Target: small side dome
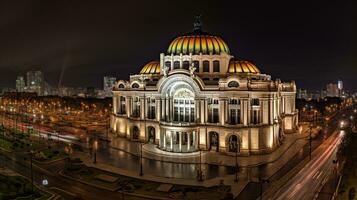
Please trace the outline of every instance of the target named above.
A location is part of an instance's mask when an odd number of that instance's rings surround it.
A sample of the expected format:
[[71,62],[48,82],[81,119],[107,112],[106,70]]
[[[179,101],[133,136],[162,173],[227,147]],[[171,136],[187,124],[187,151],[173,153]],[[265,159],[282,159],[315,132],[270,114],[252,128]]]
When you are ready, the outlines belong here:
[[229,64],[228,70],[227,73],[247,73],[260,74],[260,71],[255,65],[248,61],[236,60],[231,60]]
[[142,69],[140,72],[140,74],[160,74],[160,62],[158,61],[154,61],[147,63]]

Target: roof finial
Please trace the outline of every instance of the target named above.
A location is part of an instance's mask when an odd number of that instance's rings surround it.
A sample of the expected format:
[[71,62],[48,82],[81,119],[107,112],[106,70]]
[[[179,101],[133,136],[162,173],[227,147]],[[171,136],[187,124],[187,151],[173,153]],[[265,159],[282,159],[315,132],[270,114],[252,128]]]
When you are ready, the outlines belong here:
[[200,14],[195,16],[194,26],[194,30],[195,32],[198,31],[202,31],[201,14],[200,16]]

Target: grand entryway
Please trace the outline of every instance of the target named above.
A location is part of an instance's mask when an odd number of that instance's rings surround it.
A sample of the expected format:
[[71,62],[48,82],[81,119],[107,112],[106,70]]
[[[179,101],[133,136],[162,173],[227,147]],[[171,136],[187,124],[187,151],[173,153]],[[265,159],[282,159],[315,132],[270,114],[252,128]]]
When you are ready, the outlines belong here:
[[192,152],[197,151],[198,147],[198,136],[197,131],[176,131],[166,130],[161,133],[160,146],[159,146],[162,150],[174,152]]

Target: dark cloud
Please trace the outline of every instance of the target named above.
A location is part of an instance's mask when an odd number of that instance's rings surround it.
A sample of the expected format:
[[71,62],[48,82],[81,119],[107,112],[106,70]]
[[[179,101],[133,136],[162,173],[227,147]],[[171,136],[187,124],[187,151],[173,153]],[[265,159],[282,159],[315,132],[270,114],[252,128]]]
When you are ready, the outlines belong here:
[[357,85],[356,53],[356,14],[356,5],[342,1],[332,3],[324,2],[293,3],[289,0],[285,3],[256,1],[97,1],[43,1],[39,0],[17,1],[0,1],[0,86],[13,87],[16,75],[20,75],[33,68],[41,68],[45,73],[46,79],[53,85],[57,85],[61,69],[65,66],[63,84],[71,86],[100,86],[104,74],[113,74],[122,79],[127,79],[129,75],[138,72],[147,61],[159,59],[159,53],[165,51],[170,41],[175,37],[192,29],[193,16],[198,13],[202,13],[203,25],[205,30],[222,36],[235,56],[252,61],[265,73],[284,80],[296,80],[298,86],[311,89],[321,89],[326,83],[340,78],[344,80],[347,87],[351,89]]

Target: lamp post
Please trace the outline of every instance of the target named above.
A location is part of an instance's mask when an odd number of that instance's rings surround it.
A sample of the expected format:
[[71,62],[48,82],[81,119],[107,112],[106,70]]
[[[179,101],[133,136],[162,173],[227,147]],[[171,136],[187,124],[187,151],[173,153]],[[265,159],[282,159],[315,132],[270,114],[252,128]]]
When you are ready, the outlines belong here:
[[236,149],[235,160],[236,163],[234,164],[236,164],[235,169],[235,177],[234,182],[236,182],[237,184],[238,180],[238,173],[239,169],[238,160],[238,150],[239,152],[238,143],[238,138],[237,141],[235,145],[236,145]]
[[202,154],[200,146],[199,147],[199,168],[197,176],[198,181],[202,182],[203,180],[202,164]]
[[142,152],[143,144],[144,143],[140,142],[140,148],[141,146],[140,151],[140,170],[139,175],[142,176],[143,176],[143,165],[142,160],[143,156],[142,158]]
[[310,124],[309,138],[309,159],[311,160],[312,146],[312,127]]
[[94,148],[94,159],[93,163],[96,164],[97,162],[97,156],[98,142],[96,139],[94,142],[94,146],[93,144]]

